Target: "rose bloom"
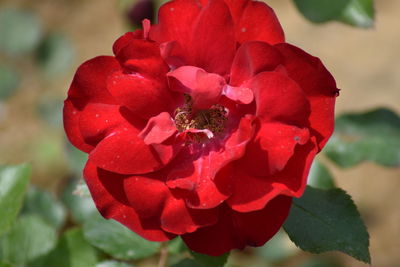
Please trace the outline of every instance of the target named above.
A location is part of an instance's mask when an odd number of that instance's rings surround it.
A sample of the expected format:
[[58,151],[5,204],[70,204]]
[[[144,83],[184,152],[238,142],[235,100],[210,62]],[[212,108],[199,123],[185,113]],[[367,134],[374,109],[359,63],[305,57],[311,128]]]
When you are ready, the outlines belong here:
[[84,177],[98,210],[104,217],[116,220],[146,239],[154,241],[167,241],[179,235],[192,251],[217,256],[236,248],[241,249],[247,245],[260,247],[279,230],[288,215],[293,197],[300,197],[305,189],[309,169],[314,157],[324,146],[334,128],[334,103],[338,91],[334,79],[319,60],[296,47],[285,42],[283,31],[272,9],[263,2],[243,0],[174,0],[165,4],[159,9],[158,24],[152,25],[145,19],[143,29],[127,33],[118,39],[113,46],[114,56],[99,56],[83,63],[77,71],[70,87],[64,108],[64,124],[67,135],[72,144],[89,155],[84,171]]

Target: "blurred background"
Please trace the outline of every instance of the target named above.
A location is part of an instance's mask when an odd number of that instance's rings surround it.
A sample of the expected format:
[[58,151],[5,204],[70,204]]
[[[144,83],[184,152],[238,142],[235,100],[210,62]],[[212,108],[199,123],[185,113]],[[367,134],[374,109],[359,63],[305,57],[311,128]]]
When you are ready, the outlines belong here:
[[[122,34],[133,29],[133,21],[140,17],[140,12],[132,10],[133,0],[118,1],[114,0],[0,0],[0,164],[15,164],[30,161],[33,165],[31,183],[59,195],[70,177],[79,175],[80,166],[74,162],[80,155],[68,145],[62,127],[62,104],[76,68],[84,61],[99,55],[110,55],[113,42]],[[376,12],[376,22],[372,28],[362,29],[335,22],[323,24],[314,24],[306,20],[290,0],[267,0],[268,4],[275,10],[285,31],[287,41],[320,58],[336,79],[341,92],[337,102],[337,115],[350,112],[362,112],[381,107],[386,107],[400,114],[400,35],[399,28],[400,0],[377,0],[375,4]],[[385,267],[400,266],[400,169],[380,166],[374,163],[365,162],[348,169],[341,169],[322,157],[321,161],[327,164],[335,179],[336,184],[348,192],[356,203],[369,230],[371,255],[374,266]],[[235,253],[229,261],[232,266],[318,266],[362,266],[366,265],[340,253],[327,253],[317,256],[297,250],[283,234],[279,244],[265,260],[261,257],[255,257],[253,252]],[[152,261],[146,261],[136,266],[152,266]],[[149,8],[143,7],[142,12],[146,13]]]

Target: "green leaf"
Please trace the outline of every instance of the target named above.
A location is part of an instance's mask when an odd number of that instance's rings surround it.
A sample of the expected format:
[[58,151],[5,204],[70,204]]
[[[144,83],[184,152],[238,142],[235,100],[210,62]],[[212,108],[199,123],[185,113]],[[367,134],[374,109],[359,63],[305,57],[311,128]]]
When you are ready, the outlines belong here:
[[130,265],[122,262],[114,261],[104,261],[99,263],[95,266],[98,267],[133,267],[133,265]]
[[45,37],[45,38],[40,45],[36,57],[37,61],[44,71],[47,76],[51,78],[57,76],[66,72],[70,68],[73,62],[74,52],[73,46],[70,41],[63,35],[59,33],[53,33]]
[[12,267],[14,266],[10,264],[5,262],[0,262],[0,267]]
[[81,229],[75,228],[76,229],[71,229],[64,233],[58,244],[56,248],[49,253],[41,263],[40,267],[51,267],[55,266],[60,267],[85,267],[94,266],[97,262],[97,252],[84,238],[83,233]]
[[43,94],[39,100],[37,104],[37,110],[39,117],[49,124],[50,125],[56,127],[62,127],[62,118],[63,100],[58,97],[48,94]]
[[332,176],[328,168],[324,165],[316,160],[314,160],[313,164],[312,164],[308,178],[308,185],[309,185],[315,188],[324,189],[331,189],[335,187],[334,181]]
[[357,209],[350,196],[340,189],[323,190],[307,187],[303,196],[299,199],[294,199],[289,216],[284,225],[284,228],[293,242],[302,249],[314,253],[319,253],[337,250],[345,253],[363,262],[370,263],[369,244],[369,235]]
[[20,77],[18,73],[9,67],[4,65],[0,65],[0,100],[4,100],[11,96],[15,92],[19,85],[20,81]]
[[28,192],[24,205],[22,212],[28,214],[35,214],[42,217],[47,223],[53,226],[58,229],[64,225],[66,217],[66,211],[63,205],[57,200],[53,197],[51,193],[35,187],[31,187]]
[[341,17],[338,19],[343,22],[355,26],[368,28],[366,27],[372,27],[374,24],[374,11],[373,0],[351,0],[349,4],[346,8],[342,13]]
[[88,154],[79,150],[73,146],[70,142],[66,142],[66,147],[65,147],[68,158],[68,162],[71,169],[77,177],[81,177],[82,176],[82,172],[86,163],[88,158]]
[[62,201],[69,210],[75,222],[79,223],[83,223],[85,221],[89,218],[98,213],[93,201],[87,188],[83,181],[79,182],[79,180],[71,180],[68,184],[62,196]]
[[396,167],[400,166],[400,117],[388,109],[381,108],[364,113],[345,114],[336,119],[335,131],[324,151],[329,158],[342,168],[351,167],[365,161],[371,161],[386,166],[392,166]]
[[35,15],[30,12],[10,7],[11,8],[4,8],[0,9],[0,49],[10,55],[21,55],[21,54],[33,51],[37,46],[41,38],[42,34],[41,24]]
[[306,18],[315,23],[327,22],[328,21],[333,20],[339,16],[344,11],[351,0],[294,0],[296,5],[299,10]]
[[168,252],[172,254],[179,254],[187,250],[187,248],[185,244],[182,239],[181,240],[180,236],[179,236],[169,241],[168,242]]
[[114,220],[107,220],[98,215],[92,217],[84,223],[84,237],[94,246],[111,255],[116,259],[129,260],[142,259],[150,256],[158,252],[160,244],[156,242],[150,242],[137,235],[129,229]]
[[28,183],[31,170],[30,166],[26,164],[14,166],[0,166],[0,232],[0,236],[6,232],[10,228],[12,224],[15,220],[22,206],[23,200],[26,190]]
[[200,266],[207,267],[223,267],[226,263],[228,259],[229,255],[229,253],[226,253],[222,255],[217,257],[211,256],[206,255],[198,253],[191,251],[191,253],[193,256],[195,260]]
[[290,240],[287,235],[284,231],[280,230],[278,233],[263,246],[254,249],[257,255],[258,255],[262,258],[268,262],[280,262],[293,255],[299,251],[293,244]]
[[320,23],[337,20],[354,26],[363,27],[371,27],[374,23],[374,13],[373,0],[303,0],[293,0],[301,13],[310,21],[316,23]]
[[192,259],[184,258],[186,259],[184,259],[177,263],[172,265],[171,267],[204,267],[203,265],[196,261]]
[[6,261],[19,265],[23,265],[34,260],[50,251],[55,246],[57,237],[55,229],[49,225],[39,217],[35,215],[29,215],[21,217],[10,231],[4,236],[0,242],[0,258]]

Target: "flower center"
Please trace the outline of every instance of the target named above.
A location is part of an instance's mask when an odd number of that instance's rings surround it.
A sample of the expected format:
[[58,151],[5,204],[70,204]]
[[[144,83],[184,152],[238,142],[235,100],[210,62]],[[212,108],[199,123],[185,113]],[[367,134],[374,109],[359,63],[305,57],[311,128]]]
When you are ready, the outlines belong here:
[[185,102],[183,106],[176,109],[175,112],[175,123],[178,131],[182,132],[186,130],[193,129],[198,129],[200,130],[207,129],[213,133],[214,135],[223,132],[227,118],[227,111],[223,106],[218,104],[214,105],[209,109],[205,110],[200,110],[194,113],[192,107],[193,101],[189,95],[185,94]]

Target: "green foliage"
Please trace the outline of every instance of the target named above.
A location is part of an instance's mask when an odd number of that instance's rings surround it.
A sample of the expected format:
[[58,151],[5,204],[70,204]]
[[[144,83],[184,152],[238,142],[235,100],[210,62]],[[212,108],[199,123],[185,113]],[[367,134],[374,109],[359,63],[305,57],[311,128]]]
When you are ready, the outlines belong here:
[[0,240],[0,258],[8,262],[18,265],[24,265],[29,262],[35,260],[44,255],[52,249],[54,248],[57,238],[55,229],[46,223],[41,217],[34,215],[27,215],[21,217],[8,233]]
[[26,198],[22,212],[26,214],[35,214],[42,217],[47,223],[59,229],[64,225],[66,217],[66,211],[64,207],[58,200],[54,198],[50,192],[39,189],[35,187],[30,187]]
[[98,216],[93,216],[89,219],[85,221],[83,229],[85,238],[94,246],[118,259],[127,260],[133,260],[146,258],[158,252],[160,244],[156,242],[147,241],[119,223],[113,220],[107,220],[97,215]]
[[44,71],[46,75],[51,78],[59,75],[65,73],[69,69],[72,64],[73,59],[74,55],[74,51],[73,47],[71,43],[64,35],[57,33],[52,33],[45,37],[38,48],[36,57],[37,61]]
[[313,186],[311,187],[322,189],[331,189],[335,187],[334,181],[332,176],[328,168],[317,160],[314,160],[314,161],[311,167],[308,178],[308,185]]
[[298,250],[293,244],[290,240],[285,232],[281,230],[271,239],[267,242],[264,246],[253,249],[260,257],[268,262],[279,262],[295,254]]
[[324,150],[327,156],[338,165],[341,167],[351,167],[365,161],[371,161],[386,166],[391,166],[396,167],[400,166],[400,117],[388,109],[381,108],[366,113],[346,114],[337,118],[336,122],[335,131],[329,142]]
[[192,251],[191,253],[193,256],[195,260],[199,265],[199,266],[206,267],[223,267],[226,263],[228,259],[229,255],[229,253],[226,253],[220,256],[216,257],[206,255],[198,253]]
[[0,50],[11,55],[20,55],[34,50],[40,41],[42,34],[41,24],[37,18],[31,13],[27,11],[14,8],[2,8],[0,11]]
[[313,22],[317,23],[326,22],[334,19],[345,10],[347,5],[349,4],[350,0],[333,0],[335,1],[329,0],[294,0],[295,3],[300,12],[308,19]]
[[0,267],[12,267],[14,266],[10,264],[5,262],[0,262]]
[[204,267],[203,265],[196,261],[192,259],[186,258],[181,261],[177,263],[172,265],[171,267]]
[[84,239],[83,234],[81,229],[75,228],[76,229],[71,229],[65,232],[59,241],[55,249],[51,251],[48,255],[39,261],[38,266],[45,267],[86,267],[95,266],[97,259],[97,251]]
[[73,146],[70,142],[66,142],[66,148],[65,148],[68,158],[68,162],[71,169],[77,177],[81,177],[82,175],[82,171],[88,158],[88,154],[79,150]]
[[15,220],[22,206],[24,197],[29,179],[30,174],[31,170],[30,166],[26,164],[14,166],[0,166],[0,232],[0,236],[6,232],[11,226]]
[[114,261],[104,261],[99,263],[95,266],[98,267],[133,267],[133,265],[130,265],[122,262]]
[[373,0],[334,0],[336,1],[328,0],[293,0],[301,13],[309,20],[315,23],[321,23],[336,20],[355,26],[362,27],[369,27],[373,26],[374,20],[374,15]]
[[98,214],[98,212],[90,195],[86,186],[83,182],[81,183],[77,180],[71,180],[68,184],[62,196],[62,200],[65,205],[71,213],[73,220],[78,223],[82,223],[93,215]]
[[351,0],[347,7],[342,13],[339,19],[343,22],[355,26],[368,28],[366,27],[372,27],[374,24],[374,11],[373,0]]
[[19,85],[20,81],[20,77],[18,73],[14,70],[9,67],[4,65],[0,65],[0,100],[4,100],[11,96],[16,90]]
[[187,248],[185,244],[182,239],[179,236],[173,239],[168,242],[168,252],[172,254],[178,254],[183,252],[187,250]]
[[342,189],[321,190],[308,187],[303,196],[299,199],[294,199],[292,207],[289,216],[284,225],[284,228],[293,242],[302,249],[314,253],[319,253],[336,250],[343,252],[363,262],[370,263],[369,246],[369,236],[366,228],[355,205],[350,197]]

